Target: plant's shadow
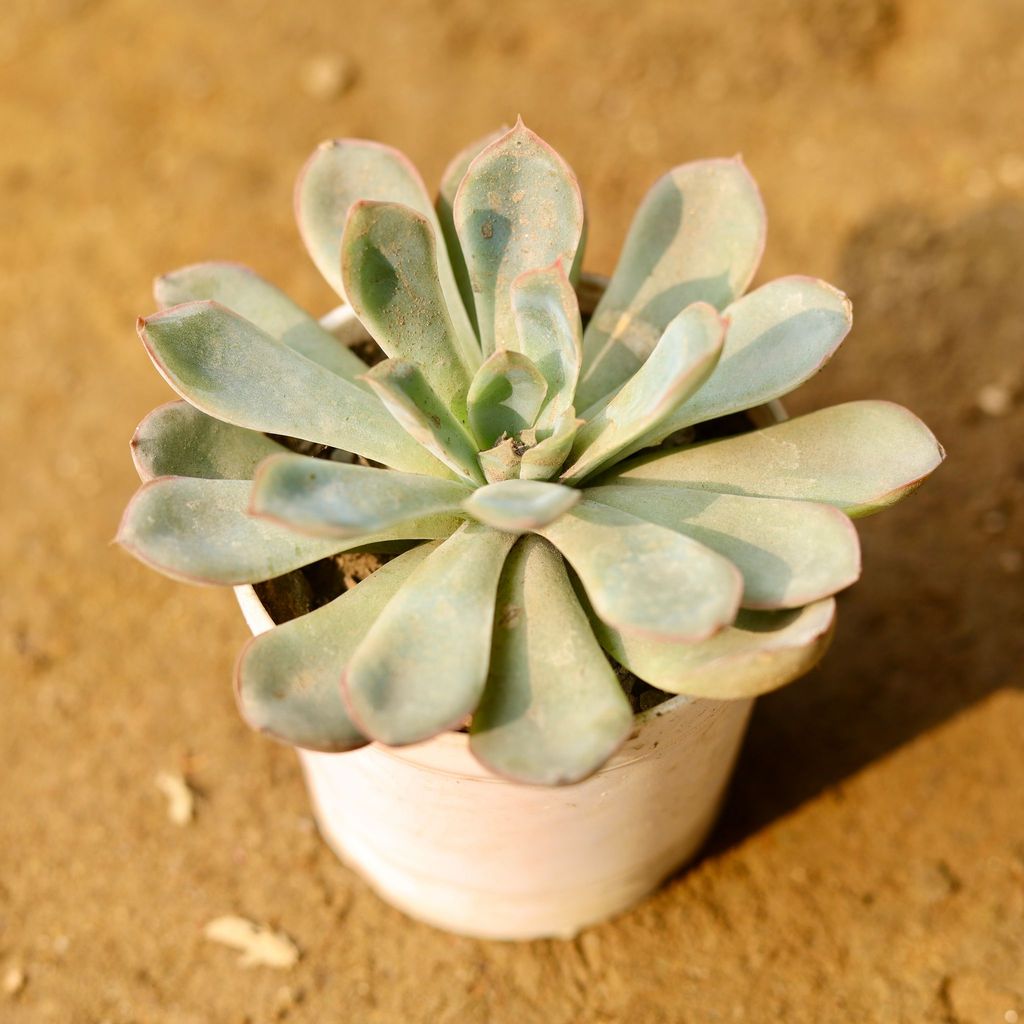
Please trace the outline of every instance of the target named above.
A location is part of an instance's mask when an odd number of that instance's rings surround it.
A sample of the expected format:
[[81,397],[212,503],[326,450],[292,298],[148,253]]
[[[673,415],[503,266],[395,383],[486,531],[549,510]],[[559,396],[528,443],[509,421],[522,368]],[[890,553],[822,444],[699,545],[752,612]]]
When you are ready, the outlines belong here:
[[[808,677],[758,702],[723,815],[704,855],[718,853],[1002,687],[1021,686],[1024,661],[1024,295],[1024,204],[996,203],[946,226],[921,211],[907,207],[885,210],[855,232],[846,246],[836,283],[850,293],[855,311],[855,330],[827,370],[786,402],[792,414],[863,396],[885,398],[907,405],[927,422],[947,448],[948,460],[925,485],[902,505],[860,523],[865,559],[863,580],[840,599],[838,635],[823,664]],[[988,387],[1013,403],[1004,416],[983,412],[979,396]]]

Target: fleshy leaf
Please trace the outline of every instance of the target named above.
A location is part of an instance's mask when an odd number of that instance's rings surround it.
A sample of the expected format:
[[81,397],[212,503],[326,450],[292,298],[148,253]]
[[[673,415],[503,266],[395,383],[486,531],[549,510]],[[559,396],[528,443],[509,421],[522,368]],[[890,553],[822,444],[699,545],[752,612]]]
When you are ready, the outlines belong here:
[[504,437],[495,445],[491,448],[483,451],[478,456],[487,483],[495,483],[518,477],[522,458],[519,445],[510,437]]
[[247,320],[214,302],[202,301],[180,305],[139,321],[139,334],[158,370],[171,386],[192,405],[217,418],[250,429],[324,443],[403,470],[446,476],[445,469],[400,429],[373,395],[281,344]]
[[777,689],[811,670],[823,656],[833,635],[835,599],[827,598],[800,609],[785,611],[741,611],[734,624],[702,643],[688,644],[658,642],[614,631],[594,614],[591,619],[596,633],[603,646],[615,659],[644,681],[664,691],[720,700],[749,698]]
[[261,464],[254,480],[250,510],[253,514],[314,536],[351,537],[383,530],[405,521],[439,513],[457,514],[469,491],[464,484],[419,475],[333,462],[291,454],[280,454],[267,459]]
[[408,207],[395,204],[361,201],[352,205],[342,240],[342,274],[348,299],[361,323],[389,357],[399,358],[417,365],[434,391],[461,421],[465,422],[465,401],[471,375],[480,362],[480,352],[475,336],[459,337],[448,311],[438,276],[437,245],[434,229],[425,217]]
[[499,774],[524,782],[550,785],[577,782],[597,770],[629,734],[633,720],[630,704],[595,638],[571,586],[561,558],[543,539],[529,536],[521,539],[508,558],[499,586],[490,671],[484,695],[471,723],[470,749],[481,762]]
[[613,276],[584,334],[582,375],[576,398],[577,408],[586,410],[622,385],[635,371],[653,349],[669,322],[685,307],[696,301],[705,301],[721,310],[745,291],[760,261],[765,239],[765,215],[756,184],[739,158],[700,161],[681,165],[662,177],[650,190],[635,215]]
[[478,704],[487,676],[497,586],[503,563],[516,537],[469,522],[433,552],[418,567],[372,625],[349,662],[343,684],[347,708],[365,735],[392,745],[415,743],[461,723]]
[[647,432],[656,432],[664,421],[673,417],[673,410],[706,381],[714,369],[722,350],[725,324],[713,307],[702,301],[689,306],[672,321],[648,359],[603,408],[578,431],[574,442],[571,457],[576,460],[561,476],[566,481],[577,482],[613,460]]
[[334,337],[314,319],[276,287],[242,265],[228,262],[207,262],[188,266],[157,278],[154,287],[155,298],[162,309],[197,300],[212,300],[250,321],[271,337],[344,378],[351,380],[365,372],[367,366],[356,354]]
[[436,539],[450,535],[460,522],[452,516],[436,515],[352,540],[309,537],[279,525],[255,518],[247,513],[251,488],[250,481],[161,477],[144,484],[130,500],[118,531],[117,541],[140,560],[168,576],[188,582],[233,585],[258,582],[278,576],[344,550],[403,539]]
[[576,294],[560,263],[550,267],[529,271],[516,278],[511,285],[511,302],[517,336],[516,349],[528,357],[547,381],[547,394],[536,423],[542,439],[549,436],[554,425],[572,404],[581,361],[582,326]]
[[325,752],[340,752],[363,746],[368,742],[351,721],[342,698],[340,681],[345,665],[376,618],[412,572],[437,545],[424,544],[394,558],[353,588],[324,606],[254,637],[243,650],[236,669],[236,694],[241,714],[250,726],[293,746]]
[[689,489],[674,484],[625,481],[618,484],[586,489],[587,499],[625,511],[642,519],[686,534],[729,560],[740,570],[744,580],[743,607],[769,609],[799,607],[837,592],[855,582],[860,573],[860,551],[856,531],[847,516],[833,506],[808,502],[734,495]]
[[576,571],[597,613],[610,625],[627,632],[664,640],[701,641],[734,620],[742,590],[741,575],[727,560],[683,534],[644,521],[622,511],[585,500],[537,532],[556,546]]
[[557,153],[519,121],[512,130],[482,151],[471,163],[458,190],[454,206],[454,220],[471,281],[482,347],[486,356],[498,348],[516,348],[515,326],[510,307],[510,283],[524,271],[547,267],[559,260],[571,267],[580,241],[583,222],[583,204],[574,174]]
[[523,480],[546,480],[556,475],[563,465],[569,454],[579,426],[582,421],[576,419],[574,409],[570,406],[555,423],[550,435],[522,453],[519,474]]
[[772,281],[728,306],[724,315],[730,321],[721,357],[708,381],[659,425],[648,431],[630,450],[652,445],[686,426],[755,407],[787,394],[819,371],[832,356],[849,331],[852,323],[851,305],[846,295],[826,283],[812,278],[792,276]]
[[524,355],[518,352],[501,349],[491,354],[477,372],[470,387],[468,404],[470,425],[481,448],[490,448],[504,434],[515,435],[532,426],[546,395],[548,385],[538,368]]
[[454,223],[453,207],[457,191],[472,160],[488,146],[507,133],[509,129],[507,124],[472,143],[459,152],[449,163],[442,174],[436,209],[445,242],[463,303],[476,330],[477,326],[474,299],[465,260]]
[[477,520],[496,529],[516,533],[537,529],[550,523],[577,504],[581,496],[581,491],[554,483],[531,480],[513,479],[487,485],[476,490],[463,502],[463,508]]
[[175,401],[159,406],[148,414],[139,425],[131,441],[132,458],[141,479],[145,481],[161,476],[178,476],[246,480],[251,479],[259,462],[269,455],[283,452],[283,447],[261,433],[232,425],[209,416],[183,401]]
[[421,177],[408,159],[396,149],[367,140],[343,139],[322,143],[306,163],[296,183],[295,198],[296,217],[304,243],[317,267],[342,298],[346,298],[341,273],[341,237],[351,206],[360,199],[403,204],[425,216],[435,230],[438,243],[438,274],[448,310],[460,338],[473,338],[473,329],[461,298],[435,211]]
[[410,363],[391,359],[377,364],[364,377],[387,410],[408,434],[425,449],[462,479],[472,484],[483,483],[483,476],[478,463],[476,446],[460,423],[432,390],[419,368]]
[[864,400],[834,406],[752,432],[670,452],[649,454],[617,468],[603,483],[624,480],[667,481],[687,487],[726,493],[797,499],[834,505],[853,517],[869,515],[895,503],[916,488],[943,461],[944,451],[928,428],[908,410],[887,401]]

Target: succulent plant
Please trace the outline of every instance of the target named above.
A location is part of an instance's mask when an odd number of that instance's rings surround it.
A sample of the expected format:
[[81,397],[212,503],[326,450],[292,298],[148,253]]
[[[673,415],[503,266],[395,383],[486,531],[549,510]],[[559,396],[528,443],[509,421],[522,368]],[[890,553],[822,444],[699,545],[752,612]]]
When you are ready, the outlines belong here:
[[[630,228],[620,260],[584,331],[574,286],[583,253],[584,209],[575,175],[555,151],[520,123],[459,153],[444,175],[436,208],[412,165],[399,152],[374,142],[344,140],[321,145],[304,167],[295,190],[299,229],[313,260],[387,356],[371,367],[274,287],[239,265],[205,262],[157,279],[158,314],[139,320],[139,335],[158,370],[183,399],[150,413],[131,442],[143,483],[125,513],[118,540],[144,562],[175,578],[224,586],[263,582],[347,550],[387,551],[395,556],[341,596],[250,641],[239,661],[236,690],[248,722],[291,745],[324,751],[413,743],[468,722],[471,749],[490,769],[521,781],[552,784],[577,781],[600,767],[630,732],[633,716],[616,664],[662,692],[723,699],[750,697],[789,682],[817,662],[831,637],[835,595],[860,575],[859,546],[850,518],[873,513],[913,490],[942,460],[941,447],[915,416],[890,402],[858,401],[710,441],[692,428],[774,401],[808,379],[830,358],[851,327],[850,303],[840,291],[812,277],[783,277],[745,294],[765,245],[765,218],[756,185],[738,158],[677,166],[652,186]],[[287,449],[281,438],[310,442],[320,458]]]

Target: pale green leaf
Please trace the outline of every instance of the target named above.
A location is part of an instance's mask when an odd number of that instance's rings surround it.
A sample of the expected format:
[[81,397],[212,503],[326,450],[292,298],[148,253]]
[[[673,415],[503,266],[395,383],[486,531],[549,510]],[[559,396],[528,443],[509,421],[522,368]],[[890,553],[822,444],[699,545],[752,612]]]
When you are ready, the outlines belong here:
[[522,453],[519,474],[523,480],[545,480],[555,476],[564,464],[569,454],[579,426],[582,421],[576,419],[574,409],[570,406],[555,423],[550,435]]
[[576,178],[560,156],[520,122],[512,130],[482,151],[471,163],[458,190],[454,206],[454,220],[471,281],[484,355],[498,349],[516,347],[515,325],[510,306],[512,281],[525,271],[547,267],[559,260],[570,267],[580,242],[583,222],[583,206]]
[[495,483],[519,477],[521,459],[520,445],[510,437],[505,437],[491,448],[483,451],[478,456],[487,483]]
[[417,568],[371,626],[349,662],[343,680],[349,712],[365,735],[392,745],[414,743],[461,724],[478,704],[487,676],[497,586],[503,562],[516,537],[469,522],[432,553]]
[[477,372],[470,387],[468,404],[470,425],[481,448],[488,448],[494,445],[503,434],[514,436],[533,425],[547,392],[548,385],[538,369],[526,356],[518,352],[501,349],[491,354]]
[[382,404],[409,436],[462,479],[472,484],[483,483],[483,477],[477,457],[477,447],[464,428],[432,390],[418,367],[400,360],[385,360],[371,369],[364,377]]
[[373,395],[274,340],[253,324],[217,303],[205,301],[182,304],[138,322],[140,336],[158,370],[175,390],[192,405],[217,418],[250,429],[324,443],[403,470],[446,476],[444,468],[400,429]]
[[489,145],[496,141],[508,132],[508,125],[504,126],[475,141],[463,149],[452,159],[443,172],[436,204],[436,210],[461,297],[475,329],[477,325],[474,299],[465,260],[455,227],[453,208],[457,191],[472,160]]
[[542,409],[537,418],[538,431],[542,439],[549,436],[555,424],[573,404],[573,397],[580,368],[582,327],[576,294],[560,263],[549,267],[525,272],[511,283],[511,304],[517,332],[516,349],[530,359],[547,382],[547,392]]
[[857,533],[847,516],[833,506],[809,502],[725,494],[685,488],[675,484],[626,480],[616,484],[586,489],[586,499],[618,508],[644,520],[679,531],[725,557],[739,569],[744,579],[743,607],[766,609],[798,607],[835,593],[855,582],[860,573],[860,554]]
[[536,531],[559,549],[577,573],[597,613],[614,628],[654,638],[687,641],[702,640],[734,620],[743,586],[739,572],[724,558],[683,534],[642,520],[619,510],[585,500],[555,521]]
[[914,490],[941,463],[945,453],[928,428],[908,410],[891,402],[868,400],[847,403],[807,414],[760,430],[695,446],[640,457],[611,473],[603,483],[622,480],[667,481],[687,487],[726,493],[797,499],[834,505],[853,517],[868,515],[892,504]]
[[809,379],[829,360],[852,327],[851,303],[843,293],[819,279],[793,276],[774,280],[736,301],[723,313],[729,324],[721,357],[709,379],[668,417],[645,434],[629,451],[655,444],[684,427],[758,406],[784,395]]
[[576,459],[562,475],[564,481],[577,482],[614,460],[634,442],[672,417],[676,407],[703,384],[712,373],[722,350],[725,323],[713,307],[702,301],[689,306],[671,321],[649,358],[602,409],[577,432],[570,459]]
[[207,262],[188,266],[157,278],[154,286],[155,298],[162,309],[196,300],[213,300],[254,324],[271,337],[344,378],[352,380],[367,370],[365,363],[280,290],[244,266],[227,262]]
[[480,349],[474,336],[460,338],[450,316],[438,278],[437,245],[434,229],[425,217],[408,207],[395,204],[361,201],[352,205],[342,240],[342,274],[348,299],[361,323],[388,356],[411,362],[421,370],[434,392],[461,421],[465,421],[465,403],[471,375],[480,362]]
[[719,700],[751,698],[781,687],[812,669],[823,656],[831,639],[834,622],[835,602],[831,597],[800,609],[785,611],[741,611],[734,624],[701,643],[687,644],[655,641],[615,631],[594,615],[592,619],[596,634],[607,651],[634,674],[649,684],[663,691]]
[[344,668],[368,629],[415,568],[437,545],[426,543],[394,558],[354,587],[326,605],[254,637],[243,650],[236,667],[236,693],[241,714],[251,727],[293,746],[325,752],[340,752],[363,746],[368,742],[351,721],[342,699],[341,680]]
[[581,491],[554,483],[532,480],[513,479],[489,484],[475,490],[463,503],[462,507],[477,520],[496,529],[517,533],[538,529],[550,523],[577,504],[581,496]]
[[118,529],[117,542],[146,564],[167,575],[188,582],[233,585],[258,582],[273,578],[344,550],[406,539],[436,539],[450,535],[459,526],[459,519],[439,514],[350,540],[311,537],[247,514],[252,484],[248,481],[163,477],[144,484],[131,499]]
[[499,586],[490,671],[482,701],[472,719],[470,745],[475,756],[493,771],[522,782],[552,785],[576,782],[596,771],[627,737],[634,721],[629,702],[595,638],[571,586],[561,558],[543,539],[530,536],[522,538],[508,558]]
[[696,301],[705,301],[721,310],[746,290],[760,260],[765,240],[765,215],[757,187],[743,163],[737,158],[698,161],[677,167],[660,179],[645,197],[632,222],[614,274],[585,331],[583,346],[583,369],[576,397],[577,408],[588,409],[631,377],[652,350],[668,324],[682,309]]
[[140,478],[144,481],[161,476],[183,476],[216,479],[251,479],[257,465],[266,456],[283,452],[283,447],[261,433],[232,425],[209,416],[183,401],[175,401],[159,406],[148,414],[139,425],[131,441],[131,453]]
[[470,492],[469,488],[457,482],[282,453],[267,459],[261,464],[254,480],[250,510],[253,514],[314,536],[349,537],[378,532],[408,520],[435,514],[458,514],[462,502]]
[[399,203],[412,208],[427,218],[435,231],[438,247],[438,273],[448,309],[458,335],[468,345],[473,336],[473,329],[463,304],[431,200],[420,176],[409,160],[396,149],[367,140],[344,139],[325,142],[310,157],[296,181],[295,206],[299,229],[308,251],[317,267],[342,298],[346,298],[341,274],[341,239],[351,205],[360,200]]

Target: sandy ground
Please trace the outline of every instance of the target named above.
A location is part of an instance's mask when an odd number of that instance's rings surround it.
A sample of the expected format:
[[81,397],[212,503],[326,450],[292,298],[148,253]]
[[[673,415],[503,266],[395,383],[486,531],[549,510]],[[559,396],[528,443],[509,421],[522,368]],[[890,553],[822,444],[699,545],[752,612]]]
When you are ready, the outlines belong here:
[[[5,0],[0,18],[0,167],[3,504],[0,560],[0,1020],[14,1024],[259,1024],[263,1021],[544,1024],[744,1021],[1005,1024],[1024,1019],[1024,199],[1024,8],[1018,0],[718,0],[714,3],[393,3],[94,0]],[[169,394],[134,339],[134,316],[152,311],[150,277],[208,256],[244,260],[320,312],[331,298],[302,252],[291,219],[291,179],[312,146],[328,135],[372,135],[404,147],[434,181],[452,150],[518,112],[566,155],[582,179],[591,213],[590,269],[609,271],[632,210],[651,180],[676,161],[741,151],[763,186],[772,227],[761,279],[792,271],[822,275],[852,293],[857,324],[841,355],[789,403],[796,412],[863,395],[903,401],[930,422],[951,453],[939,475],[904,506],[863,524],[866,579],[842,599],[839,637],[824,667],[758,707],[724,818],[703,860],[637,909],[570,942],[498,945],[453,938],[402,918],[335,861],[315,836],[293,755],[245,730],[234,711],[228,676],[245,631],[230,593],[170,583],[108,545],[134,481],[126,444],[137,419]],[[233,912],[286,931],[304,954],[291,971],[240,968],[234,953],[201,937],[206,921]],[[185,772],[199,794],[195,821],[176,827],[153,780],[161,771]]]

